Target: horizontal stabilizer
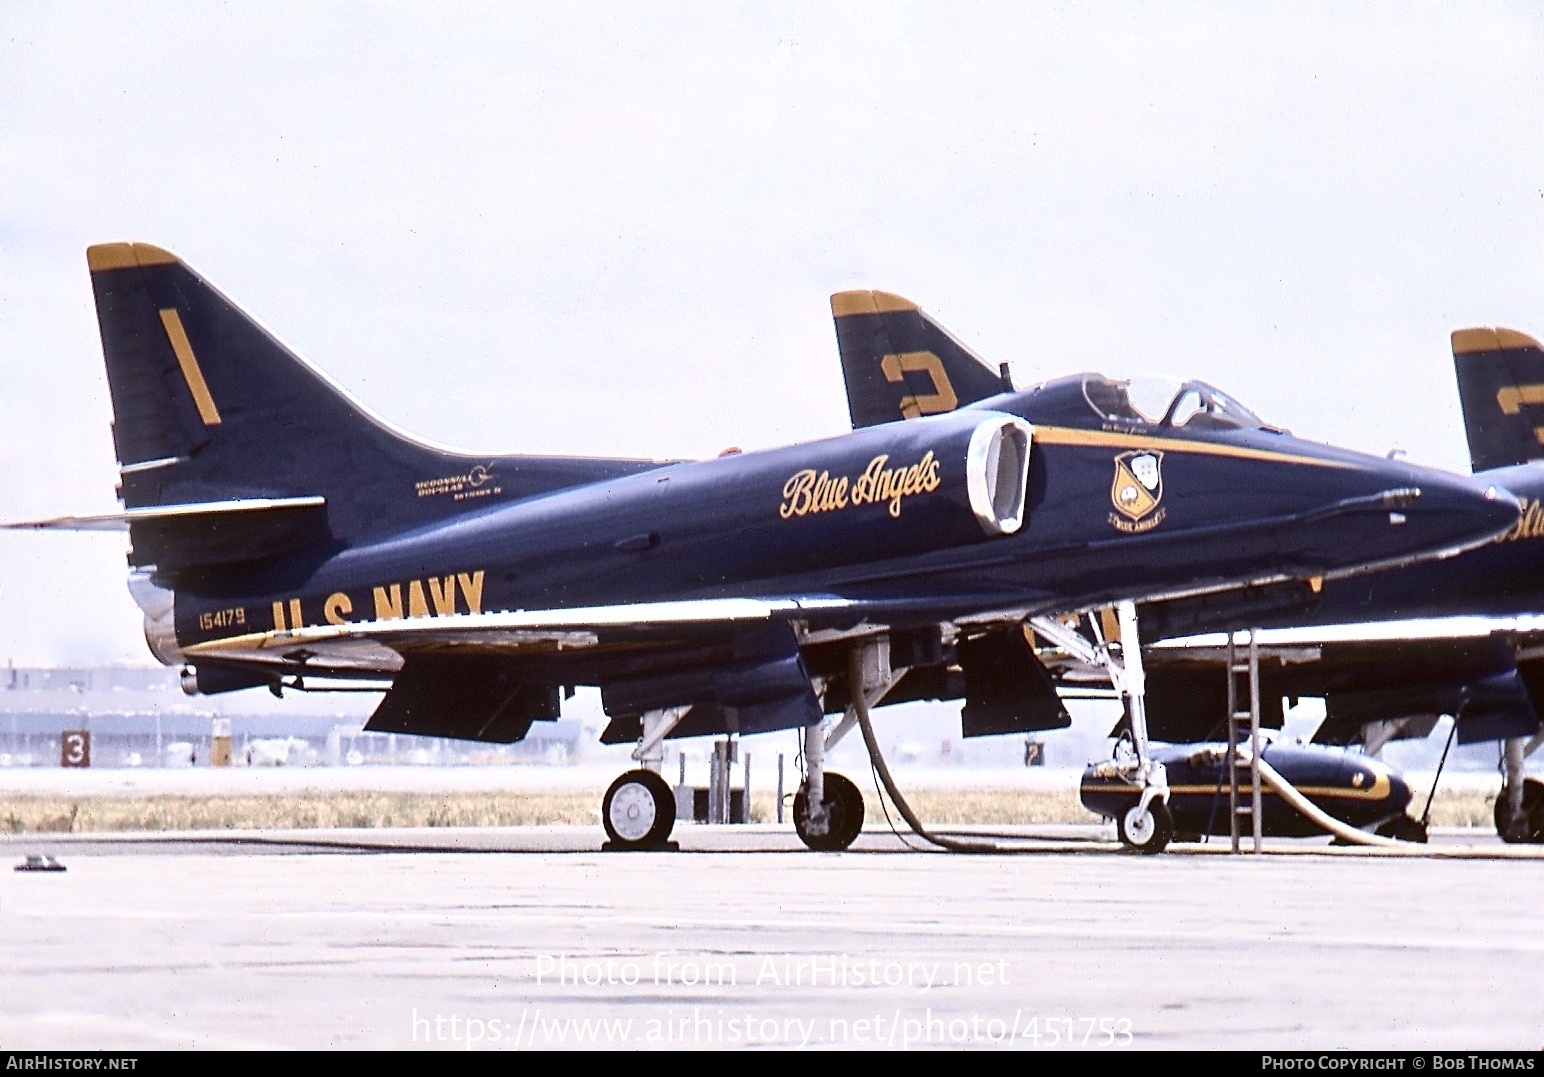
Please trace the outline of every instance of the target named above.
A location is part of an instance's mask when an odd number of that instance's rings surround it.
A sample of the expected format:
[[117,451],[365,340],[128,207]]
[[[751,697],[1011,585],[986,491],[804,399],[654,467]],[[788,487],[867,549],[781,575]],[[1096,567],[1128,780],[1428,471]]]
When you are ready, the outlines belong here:
[[327,539],[326,499],[318,496],[269,499],[249,499],[132,508],[120,512],[61,517],[0,525],[8,529],[99,531],[130,531],[133,546],[129,562],[136,566],[155,565],[166,571],[253,561],[296,551]]
[[277,499],[254,499],[158,506],[108,513],[66,516],[30,521],[22,521],[0,524],[0,529],[29,530],[128,531],[135,522],[155,521],[159,522],[196,517],[212,518],[218,515],[256,513],[279,509],[316,508],[326,506],[323,497],[297,497]]

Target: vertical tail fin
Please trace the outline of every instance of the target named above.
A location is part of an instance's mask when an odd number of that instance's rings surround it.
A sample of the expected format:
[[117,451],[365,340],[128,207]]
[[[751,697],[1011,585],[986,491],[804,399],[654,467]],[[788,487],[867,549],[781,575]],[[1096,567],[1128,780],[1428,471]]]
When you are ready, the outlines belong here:
[[340,544],[434,521],[460,512],[654,466],[650,462],[525,456],[479,457],[452,452],[414,440],[377,420],[168,251],[144,243],[111,243],[87,249],[114,413],[114,441],[122,472],[120,495],[127,509],[254,499],[325,498],[328,533]]
[[862,290],[836,293],[830,298],[852,422],[854,429],[942,412],[1013,390],[1005,368],[995,369],[964,346],[909,300],[886,292]]
[[1473,472],[1544,459],[1544,350],[1536,339],[1506,328],[1472,328],[1455,331],[1451,336],[1454,360]]

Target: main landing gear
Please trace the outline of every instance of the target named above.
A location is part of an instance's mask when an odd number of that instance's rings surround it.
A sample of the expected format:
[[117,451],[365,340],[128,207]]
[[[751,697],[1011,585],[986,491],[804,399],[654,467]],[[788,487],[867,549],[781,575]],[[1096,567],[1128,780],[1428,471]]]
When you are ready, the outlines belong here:
[[1523,843],[1544,844],[1544,784],[1537,779],[1524,777],[1524,769],[1527,758],[1544,743],[1544,732],[1530,739],[1514,738],[1502,742],[1501,768],[1503,775],[1503,784],[1495,805],[1494,818],[1498,834],[1506,843]]
[[[1130,726],[1129,750],[1102,766],[1112,767],[1120,777],[1141,790],[1138,803],[1117,820],[1119,838],[1128,848],[1141,853],[1157,853],[1165,849],[1174,836],[1174,825],[1168,802],[1170,795],[1165,767],[1150,758],[1145,715],[1145,678],[1134,603],[1118,603],[1119,642],[1103,638],[1099,618],[1091,618],[1097,643],[1092,644],[1073,628],[1051,617],[1035,617],[1029,622],[1037,632],[1080,660],[1103,667],[1123,700]],[[1119,646],[1119,658],[1111,651]]]
[[678,846],[669,840],[676,814],[674,795],[669,785],[659,772],[663,762],[663,741],[687,713],[688,707],[646,712],[641,718],[643,736],[631,755],[641,766],[618,777],[607,790],[602,803],[602,821],[609,839],[603,848],[615,851],[675,850]]
[[666,847],[676,814],[673,792],[663,777],[651,770],[637,769],[620,775],[607,790],[602,805],[602,816],[604,827],[613,847],[621,849],[656,849]]

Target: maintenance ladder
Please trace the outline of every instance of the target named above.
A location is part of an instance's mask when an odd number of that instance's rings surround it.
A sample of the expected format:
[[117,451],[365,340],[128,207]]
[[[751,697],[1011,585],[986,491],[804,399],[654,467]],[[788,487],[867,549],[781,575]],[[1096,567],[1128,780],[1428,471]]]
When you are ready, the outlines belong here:
[[[1255,853],[1262,853],[1262,794],[1259,764],[1260,740],[1260,699],[1258,646],[1255,629],[1247,632],[1247,645],[1242,656],[1236,643],[1236,633],[1229,633],[1227,652],[1227,718],[1228,750],[1225,765],[1228,771],[1231,851],[1238,854],[1244,820],[1248,819],[1252,834]],[[1247,764],[1239,755],[1241,742],[1249,745],[1249,758]],[[1245,803],[1242,795],[1246,781],[1250,798]],[[1248,708],[1240,709],[1246,699]]]

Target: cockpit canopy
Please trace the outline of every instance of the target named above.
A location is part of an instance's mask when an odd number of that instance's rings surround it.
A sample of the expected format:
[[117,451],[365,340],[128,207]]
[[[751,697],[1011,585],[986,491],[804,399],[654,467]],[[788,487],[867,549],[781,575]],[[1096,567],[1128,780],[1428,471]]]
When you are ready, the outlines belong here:
[[1204,382],[1157,376],[1146,376],[1119,380],[1092,373],[1083,376],[1082,391],[1088,405],[1102,420],[1127,424],[1140,424],[1201,431],[1210,431],[1263,428],[1265,424],[1251,411],[1230,397]]

